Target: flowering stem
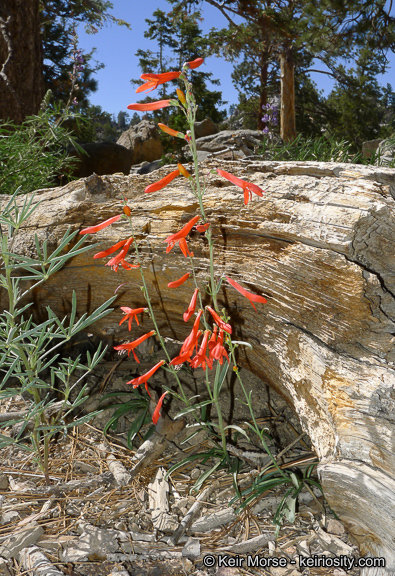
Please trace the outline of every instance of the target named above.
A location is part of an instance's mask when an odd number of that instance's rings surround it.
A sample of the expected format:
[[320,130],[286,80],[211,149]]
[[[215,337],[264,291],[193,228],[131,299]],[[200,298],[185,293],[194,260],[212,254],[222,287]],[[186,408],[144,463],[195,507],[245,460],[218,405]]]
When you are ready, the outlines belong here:
[[[246,399],[247,404],[250,412],[253,423],[253,427],[261,442],[264,449],[270,458],[273,464],[281,476],[288,479],[288,477],[283,471],[278,464],[267,444],[263,437],[263,434],[259,427],[255,417],[254,411],[251,403],[251,399],[246,390],[244,386],[238,369],[235,371],[238,381]],[[230,336],[228,340],[229,349],[234,366],[237,366],[237,360],[236,362],[235,352],[236,346],[232,344]]]
[[[143,285],[143,293],[149,309],[149,313],[161,346],[166,355],[168,363],[170,363],[171,359],[164,340],[161,334],[156,320],[144,274],[140,253],[137,242],[134,238],[134,231],[131,217],[128,216],[133,238],[133,245],[135,249],[137,260],[140,265],[140,273]],[[168,368],[175,378],[177,382],[183,400],[189,408],[190,402],[186,395],[181,382],[176,371],[172,365],[168,364]]]
[[218,382],[220,375],[220,369],[221,365],[217,360],[216,372],[215,376],[214,389],[214,396],[213,401],[216,408],[218,419],[218,424],[221,436],[221,441],[223,453],[227,461],[229,461],[229,455],[227,449],[226,436],[224,428],[224,423],[222,414],[222,410],[219,402],[220,386],[219,387]]
[[[190,132],[190,149],[192,154],[193,160],[196,190],[196,194],[199,204],[200,211],[204,224],[207,220],[204,210],[203,199],[204,190],[202,191],[200,183],[199,167],[198,163],[196,142],[194,126],[196,113],[195,114],[196,106],[189,83],[185,80],[185,84],[188,96],[187,99],[188,106],[186,114]],[[217,300],[217,288],[214,273],[214,243],[213,243],[211,231],[207,231],[206,237],[209,245],[210,263],[210,287],[215,311],[219,311]]]

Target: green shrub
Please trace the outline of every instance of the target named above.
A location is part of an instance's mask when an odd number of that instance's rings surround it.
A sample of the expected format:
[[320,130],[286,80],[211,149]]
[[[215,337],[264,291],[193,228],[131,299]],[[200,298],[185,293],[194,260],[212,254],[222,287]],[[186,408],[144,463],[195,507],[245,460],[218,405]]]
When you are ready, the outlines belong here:
[[12,195],[19,188],[21,193],[27,193],[42,188],[50,187],[57,184],[57,179],[64,175],[69,177],[72,164],[77,160],[69,157],[67,149],[71,147],[78,148],[70,132],[64,128],[64,122],[76,117],[68,110],[63,111],[49,107],[50,92],[45,97],[42,108],[37,115],[26,118],[22,125],[18,126],[10,122],[0,123],[0,194]]

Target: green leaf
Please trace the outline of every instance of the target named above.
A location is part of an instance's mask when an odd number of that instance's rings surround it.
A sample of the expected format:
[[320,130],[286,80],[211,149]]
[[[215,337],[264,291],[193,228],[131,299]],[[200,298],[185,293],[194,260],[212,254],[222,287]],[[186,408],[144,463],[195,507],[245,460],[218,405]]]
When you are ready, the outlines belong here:
[[249,347],[251,349],[253,349],[253,347],[250,343],[243,341],[232,341],[232,344],[241,345]]
[[248,439],[249,439],[249,437],[245,430],[244,430],[240,427],[236,425],[229,425],[225,426],[224,430],[231,429],[233,429],[237,431],[243,435]]
[[285,516],[289,522],[293,524],[295,520],[296,512],[296,507],[297,497],[293,495],[292,495],[287,498],[287,499],[284,506],[284,510]]
[[199,409],[212,403],[211,399],[208,399],[192,406],[190,406],[182,410],[174,417],[175,419],[179,418],[184,415],[195,411]]
[[174,472],[178,469],[181,468],[187,464],[188,464],[197,460],[201,460],[205,458],[207,455],[206,453],[199,453],[187,457],[183,459],[179,462],[170,467],[170,468],[166,474],[165,479],[167,480],[171,475]]
[[218,460],[211,468],[199,476],[199,477],[195,483],[194,488],[193,486],[193,491],[198,491],[199,489],[203,484],[215,471],[222,463],[222,460]]
[[145,410],[141,412],[141,414],[134,420],[132,425],[129,430],[127,440],[129,448],[132,449],[133,441],[139,432],[146,421],[147,416],[148,412],[148,405]]
[[223,384],[225,380],[229,367],[229,363],[225,361],[222,367],[221,372],[218,379],[216,377],[214,384],[214,390],[213,392],[214,398],[218,398]]

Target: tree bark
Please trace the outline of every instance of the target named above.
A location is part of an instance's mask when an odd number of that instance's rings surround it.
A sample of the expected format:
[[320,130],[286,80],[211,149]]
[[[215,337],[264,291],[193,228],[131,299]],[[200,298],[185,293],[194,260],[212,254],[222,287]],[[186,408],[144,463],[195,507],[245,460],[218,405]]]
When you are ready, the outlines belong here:
[[2,0],[0,7],[0,120],[10,120],[17,124],[21,124],[26,116],[37,114],[44,95],[42,52],[40,28],[39,0]]
[[295,108],[294,72],[294,65],[292,51],[289,46],[284,46],[280,54],[281,76],[281,122],[280,135],[283,141],[287,143],[292,142],[296,137]]

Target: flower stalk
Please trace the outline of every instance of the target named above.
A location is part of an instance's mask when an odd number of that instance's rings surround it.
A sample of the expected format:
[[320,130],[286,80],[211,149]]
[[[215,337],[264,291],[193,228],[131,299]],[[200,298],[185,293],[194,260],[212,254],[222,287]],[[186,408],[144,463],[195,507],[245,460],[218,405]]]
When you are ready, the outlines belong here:
[[[188,78],[188,71],[201,65],[203,60],[199,58],[185,64],[181,71],[158,74],[145,74],[141,76],[145,82],[136,92],[151,91],[165,82],[178,79],[184,83],[184,91],[177,87],[178,100],[166,100],[144,104],[132,104],[127,108],[140,111],[154,110],[173,105],[181,109],[185,115],[188,128],[185,134],[164,124],[158,125],[169,137],[186,139],[192,156],[192,168],[191,173],[182,165],[159,180],[146,187],[145,193],[159,193],[177,177],[182,176],[188,180],[191,192],[198,202],[199,212],[180,229],[165,239],[167,254],[177,246],[189,261],[191,270],[167,285],[171,289],[181,287],[192,275],[195,287],[188,306],[183,315],[184,322],[188,322],[195,316],[190,333],[185,339],[177,356],[171,359],[157,323],[144,272],[141,252],[134,235],[132,210],[124,202],[123,215],[130,221],[131,239],[126,244],[118,243],[106,251],[100,252],[96,257],[112,254],[116,247],[121,249],[121,255],[127,250],[130,241],[133,245],[142,282],[142,289],[154,330],[141,337],[115,347],[116,350],[133,351],[141,342],[155,333],[168,361],[162,360],[144,375],[135,378],[128,383],[135,387],[144,384],[149,395],[148,380],[161,367],[171,372],[177,385],[177,392],[166,387],[153,412],[153,423],[157,423],[160,417],[163,400],[168,393],[175,395],[183,400],[189,412],[193,413],[195,419],[209,431],[216,448],[222,455],[222,461],[230,463],[231,459],[227,450],[227,437],[233,427],[225,423],[220,401],[220,394],[231,363],[236,367],[235,351],[237,344],[232,342],[233,328],[225,311],[220,309],[218,297],[223,278],[217,280],[215,270],[215,246],[212,229],[206,215],[204,204],[205,185],[200,176],[196,142],[195,126],[197,107],[191,84]],[[195,407],[188,398],[175,369],[186,363],[193,369],[200,367],[205,370],[207,395],[216,412],[218,425],[206,421],[204,414],[207,401]],[[196,275],[193,260],[195,255],[190,250],[187,242],[188,236],[195,228],[200,235],[204,233],[208,244],[209,260],[208,282],[205,288],[211,299],[209,305],[205,305],[199,280]],[[263,192],[257,185],[243,180],[223,170],[217,169],[218,174],[243,190],[245,206],[252,198],[252,193],[262,198]],[[226,277],[227,282],[242,295],[248,299],[255,309],[255,303],[265,304],[265,298],[248,291],[230,277]],[[238,372],[236,373],[251,413],[253,413],[251,399],[246,392]],[[123,321],[132,319],[138,309],[123,308],[125,315]],[[252,428],[257,434],[268,452],[268,448],[258,427],[254,416]],[[202,417],[196,415],[199,407]],[[214,382],[210,377],[213,370]]]

